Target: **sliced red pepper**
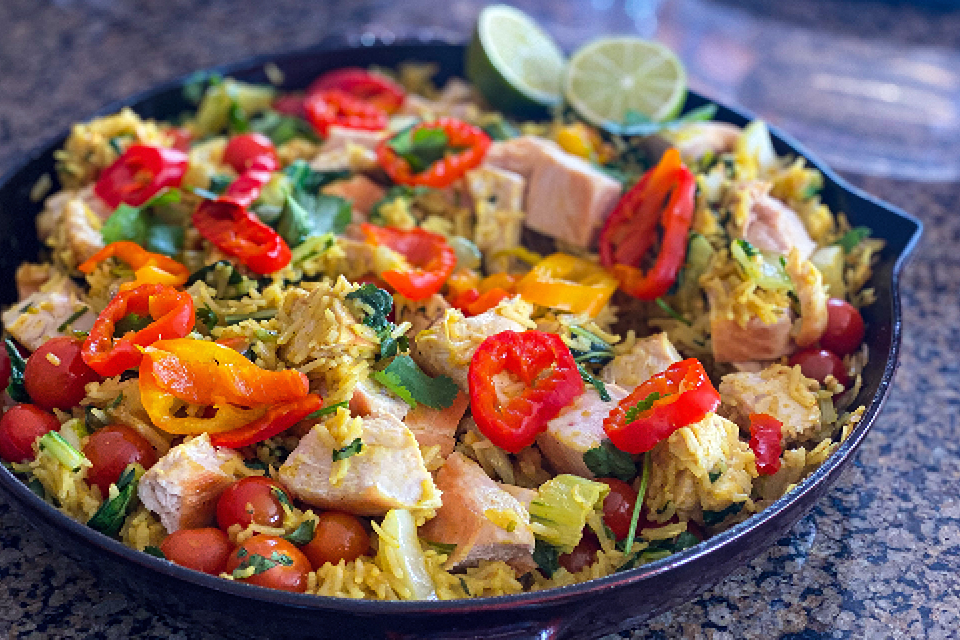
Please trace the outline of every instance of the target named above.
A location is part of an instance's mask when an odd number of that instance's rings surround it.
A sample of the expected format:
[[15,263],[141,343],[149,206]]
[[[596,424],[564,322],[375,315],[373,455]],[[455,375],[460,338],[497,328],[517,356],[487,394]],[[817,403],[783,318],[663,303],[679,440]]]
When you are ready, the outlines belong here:
[[782,448],[782,422],[770,415],[760,413],[749,415],[751,437],[749,444],[755,455],[757,470],[760,475],[772,475],[780,469]]
[[210,434],[210,440],[212,445],[233,448],[238,448],[259,442],[276,435],[288,429],[322,407],[323,403],[319,396],[312,394],[297,399],[270,407],[262,417],[244,426],[234,430]]
[[443,236],[418,228],[404,230],[392,227],[383,227],[363,222],[361,229],[367,243],[386,246],[403,255],[410,265],[410,269],[385,271],[378,275],[399,293],[411,300],[420,300],[428,297],[439,291],[456,266],[456,253]]
[[290,249],[282,237],[239,203],[226,199],[202,201],[193,214],[192,218],[193,224],[201,235],[225,253],[236,258],[253,271],[260,274],[272,273],[286,266],[291,258]]
[[157,283],[176,287],[185,283],[190,275],[189,269],[183,264],[164,255],[147,251],[137,244],[129,241],[118,241],[107,245],[86,261],[78,266],[78,270],[86,274],[92,273],[98,264],[112,257],[119,259],[131,267],[135,274],[135,281],[125,283],[120,287],[120,291],[135,288],[142,284]]
[[357,67],[348,67],[327,72],[318,77],[307,89],[308,95],[321,91],[334,89],[343,91],[358,99],[376,106],[388,113],[394,113],[399,109],[405,98],[405,92],[402,86],[386,76],[368,71]]
[[[558,335],[532,330],[524,332],[505,331],[489,337],[480,345],[471,360],[468,377],[472,415],[480,431],[497,446],[511,453],[516,453],[534,442],[538,434],[545,430],[549,421],[583,392],[584,384],[570,350]],[[515,395],[503,397],[502,385],[505,375],[523,382],[523,390]]]
[[[133,289],[119,292],[99,315],[89,333],[82,347],[81,354],[84,362],[102,376],[107,377],[115,376],[139,364],[142,358],[141,348],[148,346],[161,339],[181,338],[189,334],[195,323],[193,299],[189,294],[161,284],[145,284]],[[115,324],[132,312],[143,317],[149,315],[154,321],[140,331],[126,334],[118,339],[114,336]]]
[[490,137],[480,128],[454,118],[441,118],[433,122],[416,124],[410,131],[411,136],[421,129],[441,130],[446,135],[449,152],[420,172],[416,172],[409,162],[393,148],[395,138],[381,142],[377,149],[378,162],[381,167],[395,183],[409,185],[419,185],[437,188],[442,188],[448,186],[464,175],[469,170],[479,166],[491,143]]
[[164,188],[179,185],[188,166],[188,155],[182,151],[149,145],[135,144],[129,147],[114,163],[102,171],[94,187],[95,192],[110,208],[116,208],[121,202],[133,206],[142,205]]
[[[696,180],[693,174],[681,164],[678,150],[670,149],[663,156],[659,164],[646,173],[636,185],[622,197],[607,220],[600,236],[600,261],[618,280],[623,291],[640,299],[651,300],[666,294],[674,283],[685,258],[688,233],[692,224],[695,205]],[[656,239],[658,224],[662,230],[661,245],[654,264],[645,274],[638,266]]]
[[612,410],[603,423],[604,431],[618,449],[633,454],[646,452],[677,430],[699,421],[719,406],[720,397],[698,359],[690,358],[670,365],[666,370],[653,376],[641,384]]
[[322,136],[327,136],[330,127],[334,125],[352,129],[378,131],[386,128],[389,121],[387,113],[376,105],[364,101],[338,89],[309,92],[304,101],[304,109],[308,120]]

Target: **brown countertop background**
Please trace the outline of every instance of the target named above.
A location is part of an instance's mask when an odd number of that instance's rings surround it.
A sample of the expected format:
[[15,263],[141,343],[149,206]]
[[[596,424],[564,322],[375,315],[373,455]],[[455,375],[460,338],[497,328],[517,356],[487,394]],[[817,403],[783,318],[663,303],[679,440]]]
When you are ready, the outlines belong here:
[[[838,132],[858,132],[836,163],[851,182],[921,218],[927,229],[902,282],[905,334],[900,367],[888,404],[848,470],[829,494],[778,543],[699,598],[619,636],[629,638],[948,638],[960,635],[960,364],[960,183],[950,169],[928,170],[960,161],[960,146],[936,146],[957,133],[960,104],[960,77],[944,65],[960,54],[960,10],[951,1],[922,4],[816,0],[720,2],[679,0],[662,3],[658,36],[675,45],[692,71],[691,86],[724,93],[724,86],[693,58],[711,47],[747,47],[753,58],[752,74],[769,60],[784,62],[768,45],[784,35],[813,37],[818,42],[869,43],[874,49],[857,49],[862,62],[883,54],[884,64],[921,59],[935,69],[921,78],[936,83],[945,101],[944,120],[909,124],[898,130],[860,130],[867,113],[827,112]],[[465,40],[483,1],[436,2],[247,0],[2,0],[0,10],[0,174],[8,170],[30,149],[107,103],[200,68],[270,52],[314,44],[324,37],[399,34],[425,30]],[[0,631],[12,638],[216,638],[197,632],[171,616],[157,615],[100,586],[92,575],[56,556],[40,535],[5,505],[0,503]],[[649,21],[626,26],[617,12],[624,2],[528,0],[514,3],[535,15],[568,48],[598,33],[626,30],[651,35],[656,29]],[[764,99],[770,95],[743,90],[721,97],[757,111],[829,158],[836,149],[815,122],[795,118],[790,104]],[[876,164],[860,166],[848,147],[891,142],[912,156],[892,170]],[[746,20],[755,28],[748,42],[738,29]],[[947,177],[929,183],[892,177]],[[822,59],[813,57],[804,63],[818,70]],[[837,65],[837,56],[825,51],[823,60]],[[642,13],[644,2],[627,4]],[[777,79],[790,87],[790,73]],[[798,57],[786,65],[795,71]]]

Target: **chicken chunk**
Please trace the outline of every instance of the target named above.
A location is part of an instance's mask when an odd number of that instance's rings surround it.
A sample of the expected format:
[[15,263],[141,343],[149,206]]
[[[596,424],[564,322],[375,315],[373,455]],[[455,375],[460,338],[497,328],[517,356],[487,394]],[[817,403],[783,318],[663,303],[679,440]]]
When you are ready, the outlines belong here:
[[96,314],[85,300],[78,286],[66,276],[58,272],[53,279],[43,284],[38,291],[32,293],[2,314],[3,326],[18,342],[32,351],[51,338],[73,331],[90,331],[96,318]]
[[629,352],[618,355],[601,370],[601,379],[607,383],[616,383],[630,391],[647,380],[655,374],[663,371],[672,364],[680,361],[682,357],[670,341],[666,333],[662,332],[636,341]]
[[402,421],[410,410],[409,405],[382,385],[367,377],[363,377],[356,386],[349,403],[349,408],[352,415],[366,417],[372,414],[389,414]]
[[363,419],[362,450],[346,459],[349,465],[341,479],[332,484],[333,454],[336,444],[322,425],[316,426],[307,433],[279,470],[280,480],[298,499],[314,507],[340,510],[362,515],[383,515],[391,509],[434,509],[441,506],[440,495],[424,463],[416,440],[408,428],[394,416],[387,414],[372,414]]
[[78,192],[72,191],[61,192],[47,199],[44,210],[37,217],[37,229],[40,240],[53,250],[56,262],[72,269],[91,257],[104,246],[100,230],[104,219],[110,215],[102,202],[95,196],[89,187]]
[[438,473],[437,485],[444,494],[453,498],[444,501],[436,516],[420,528],[420,536],[427,541],[457,545],[445,564],[447,571],[476,565],[482,560],[499,560],[529,568],[533,568],[532,553],[536,544],[529,523],[529,512],[519,501],[486,475],[479,465],[459,453],[452,453]]
[[425,405],[419,404],[407,413],[404,422],[411,431],[421,447],[440,446],[440,454],[444,459],[451,454],[456,443],[455,437],[459,424],[470,404],[469,394],[460,391],[454,399],[450,406],[442,409],[436,409]]
[[798,250],[802,259],[807,260],[816,248],[816,244],[811,238],[798,214],[781,201],[769,194],[770,184],[753,180],[732,191],[726,205],[733,214],[733,234],[746,240],[759,249],[786,255],[794,248]]
[[817,343],[827,328],[828,318],[828,311],[827,307],[828,295],[824,286],[821,272],[808,260],[801,260],[798,249],[792,249],[786,261],[785,268],[795,287],[800,305],[800,320],[799,329],[794,339],[798,347],[806,347]]
[[336,126],[331,126],[328,131],[327,138],[321,146],[319,152],[310,162],[310,166],[317,171],[328,171],[343,170],[364,171],[377,167],[375,148],[389,133],[385,131],[366,131]]
[[621,187],[617,181],[603,173],[585,160],[564,151],[552,141],[532,136],[523,137],[493,143],[485,159],[485,165],[516,172],[527,179],[524,209],[526,213],[525,225],[533,230],[580,247],[590,247],[604,220],[620,197]]
[[521,210],[525,179],[515,172],[485,166],[467,172],[465,178],[470,195],[473,201],[476,220],[474,232],[474,242],[484,255],[484,265],[489,273],[508,271],[511,267],[512,259],[508,256],[493,255],[499,250],[508,249],[519,246],[524,215]]
[[600,398],[596,389],[589,387],[569,405],[562,410],[558,416],[548,422],[546,430],[537,437],[537,444],[544,456],[556,472],[572,474],[588,478],[596,477],[583,461],[583,453],[600,445],[606,437],[603,427],[603,421],[620,400],[629,395],[626,390],[613,384],[607,384],[606,388],[612,400],[606,402]]
[[658,159],[668,148],[677,148],[685,164],[692,165],[707,157],[711,157],[734,150],[742,132],[741,128],[730,123],[716,121],[693,122],[673,131],[666,131],[644,138],[641,143],[652,159]]
[[734,421],[745,431],[749,429],[749,414],[754,413],[767,413],[783,423],[782,434],[784,442],[788,444],[814,440],[820,435],[821,414],[816,396],[813,392],[819,388],[819,382],[803,377],[799,365],[790,367],[774,363],[759,373],[742,372],[727,374],[722,378],[718,389],[721,395],[720,413]]
[[781,314],[775,323],[766,324],[757,317],[751,317],[744,328],[735,321],[711,307],[710,318],[712,349],[715,361],[734,363],[756,361],[770,361],[792,353],[795,349],[791,336],[794,315],[789,310]]
[[448,309],[442,318],[427,329],[419,333],[416,338],[416,347],[412,352],[412,356],[425,372],[433,376],[443,374],[449,376],[465,391],[469,390],[467,375],[468,366],[477,348],[487,337],[507,330],[522,331],[527,328],[514,318],[505,316],[501,313],[507,306],[501,303],[498,307],[466,319],[458,309]]
[[49,263],[36,264],[25,262],[20,264],[16,271],[15,278],[19,300],[23,300],[32,294],[40,290],[41,286],[56,277],[57,271],[55,267]]
[[423,300],[410,300],[398,294],[394,296],[395,304],[395,317],[398,324],[410,322],[411,326],[407,333],[409,337],[414,337],[432,325],[443,317],[445,312],[452,307],[441,294],[437,293]]
[[749,503],[754,478],[758,476],[754,454],[748,444],[739,439],[739,429],[736,424],[714,413],[709,413],[701,421],[679,429],[651,450],[651,475],[645,504],[652,520],[665,523],[676,514],[683,520],[692,520],[704,524],[704,511],[718,513],[736,504]]
[[214,522],[217,501],[221,493],[237,479],[231,469],[243,464],[239,454],[231,449],[214,447],[205,433],[171,449],[152,467],[145,472],[138,485],[138,497],[149,510],[159,515],[161,522],[169,534],[181,529],[189,529],[207,526]]
[[329,195],[339,196],[350,202],[353,210],[364,217],[368,216],[372,206],[384,197],[385,190],[380,186],[362,174],[357,174],[348,179],[335,181],[323,187],[322,192]]

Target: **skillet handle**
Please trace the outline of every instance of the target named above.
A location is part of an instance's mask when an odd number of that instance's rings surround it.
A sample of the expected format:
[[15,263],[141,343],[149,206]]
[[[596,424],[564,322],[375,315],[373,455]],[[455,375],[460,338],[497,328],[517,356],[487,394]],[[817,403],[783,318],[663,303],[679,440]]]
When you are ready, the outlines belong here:
[[428,637],[432,640],[463,640],[470,638],[489,640],[556,640],[561,637],[561,632],[565,625],[560,619],[554,619],[544,626],[543,622],[532,621],[516,624],[509,624],[503,627],[496,627],[472,633],[465,630],[425,634],[421,633],[407,633],[391,631],[386,633],[387,640],[417,640]]

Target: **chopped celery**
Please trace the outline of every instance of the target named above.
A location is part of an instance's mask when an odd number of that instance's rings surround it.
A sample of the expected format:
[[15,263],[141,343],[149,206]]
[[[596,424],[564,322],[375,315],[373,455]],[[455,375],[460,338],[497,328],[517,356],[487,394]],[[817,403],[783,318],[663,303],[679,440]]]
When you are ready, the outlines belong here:
[[56,431],[50,431],[40,437],[39,442],[40,449],[47,452],[59,461],[60,463],[73,472],[78,472],[84,463],[89,464],[89,462],[81,452]]
[[810,259],[811,263],[820,271],[824,283],[828,288],[828,294],[832,297],[845,299],[846,293],[843,276],[844,266],[844,249],[838,245],[831,245],[815,250]]
[[769,291],[777,291],[784,292],[793,290],[793,284],[786,271],[782,260],[776,254],[768,254],[759,250],[745,240],[734,240],[731,244],[731,254],[742,270],[746,278],[753,282],[760,287]]
[[384,570],[399,575],[408,592],[399,594],[402,598],[416,600],[437,600],[435,587],[426,568],[425,558],[417,536],[417,528],[414,518],[408,510],[394,509],[387,512],[380,526],[381,532],[377,557],[377,564]]
[[560,474],[540,486],[537,497],[532,500],[529,510],[531,519],[531,527],[536,537],[560,549],[561,553],[570,553],[580,541],[587,517],[590,512],[600,507],[609,490],[608,485],[569,474]]
[[231,78],[226,78],[221,82],[213,84],[206,89],[197,111],[196,121],[198,129],[204,134],[214,134],[224,129],[231,122],[231,111],[240,110],[246,118],[270,108],[277,91],[272,87],[264,85],[257,85],[241,82]]
[[757,175],[763,176],[776,168],[778,159],[772,141],[768,127],[763,121],[756,120],[745,126],[737,141],[735,151],[738,165],[745,167],[755,167]]

